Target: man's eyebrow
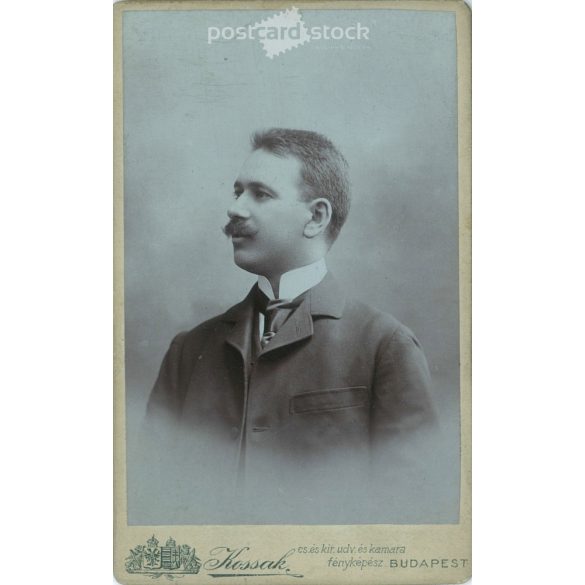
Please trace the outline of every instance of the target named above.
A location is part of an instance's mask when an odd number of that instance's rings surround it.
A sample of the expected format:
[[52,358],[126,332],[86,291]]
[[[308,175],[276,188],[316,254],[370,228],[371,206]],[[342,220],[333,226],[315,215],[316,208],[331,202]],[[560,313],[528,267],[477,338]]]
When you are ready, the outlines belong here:
[[277,194],[277,192],[269,186],[264,183],[257,181],[253,181],[249,183],[249,185],[252,189],[259,190],[264,190],[275,195]]
[[[246,184],[248,185],[246,186],[254,190],[264,190],[276,196],[279,194],[272,188],[264,183],[259,181],[252,181]],[[244,185],[238,180],[234,184],[234,188],[236,189],[238,188],[243,189]]]

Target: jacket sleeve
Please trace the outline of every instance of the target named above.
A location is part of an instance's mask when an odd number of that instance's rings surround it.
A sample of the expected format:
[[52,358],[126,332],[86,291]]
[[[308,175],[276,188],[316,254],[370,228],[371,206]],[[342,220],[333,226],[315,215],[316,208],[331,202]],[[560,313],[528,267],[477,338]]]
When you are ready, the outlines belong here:
[[431,390],[431,382],[428,365],[420,345],[412,333],[404,325],[379,344],[378,356],[370,415],[371,432],[370,485],[369,501],[383,503],[385,509],[390,510],[395,522],[418,523],[443,522],[457,515],[459,508],[458,492],[453,483],[458,481],[456,445],[458,441],[439,425]]
[[183,350],[186,333],[179,333],[172,341],[161,364],[158,376],[150,395],[147,407],[147,418],[153,422],[157,419],[170,422],[179,419],[185,395],[185,361],[183,357]]
[[419,343],[410,330],[400,325],[392,334],[382,341],[378,349],[373,389],[370,434],[373,452],[384,452],[391,448],[401,449],[406,448],[409,442],[416,440],[414,436],[434,426],[436,416],[431,397],[431,379],[426,359]]

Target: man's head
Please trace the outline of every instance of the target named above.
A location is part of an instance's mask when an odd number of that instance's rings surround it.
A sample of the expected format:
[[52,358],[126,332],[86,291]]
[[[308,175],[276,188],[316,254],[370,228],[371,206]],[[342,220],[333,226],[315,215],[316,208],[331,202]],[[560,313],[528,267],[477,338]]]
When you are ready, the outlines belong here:
[[245,162],[234,185],[234,202],[227,212],[231,220],[225,229],[227,235],[232,236],[235,263],[244,269],[257,274],[280,274],[323,257],[336,238],[348,214],[350,205],[348,173],[347,163],[341,154],[327,138],[314,132],[274,128],[267,131],[256,133],[252,138],[252,153]]

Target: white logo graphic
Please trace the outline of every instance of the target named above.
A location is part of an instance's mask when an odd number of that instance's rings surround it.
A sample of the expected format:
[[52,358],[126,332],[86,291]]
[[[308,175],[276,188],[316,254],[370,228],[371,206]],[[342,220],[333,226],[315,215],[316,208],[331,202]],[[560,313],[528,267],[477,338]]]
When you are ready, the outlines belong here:
[[255,27],[259,34],[259,38],[267,57],[271,59],[291,49],[302,45],[310,40],[310,36],[301,15],[296,7],[272,16],[256,24]]

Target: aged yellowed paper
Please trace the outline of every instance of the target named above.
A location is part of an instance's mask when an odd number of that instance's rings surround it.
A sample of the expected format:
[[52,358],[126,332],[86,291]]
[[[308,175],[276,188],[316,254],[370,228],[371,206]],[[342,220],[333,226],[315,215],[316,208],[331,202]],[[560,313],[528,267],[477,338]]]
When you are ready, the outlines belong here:
[[469,7],[462,1],[296,2],[150,2],[131,0],[114,4],[115,294],[115,577],[126,584],[179,579],[185,583],[279,583],[294,579],[308,583],[457,583],[471,577],[471,19]]

